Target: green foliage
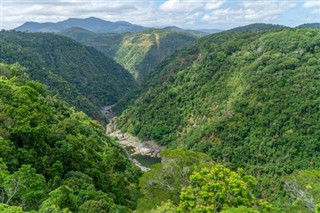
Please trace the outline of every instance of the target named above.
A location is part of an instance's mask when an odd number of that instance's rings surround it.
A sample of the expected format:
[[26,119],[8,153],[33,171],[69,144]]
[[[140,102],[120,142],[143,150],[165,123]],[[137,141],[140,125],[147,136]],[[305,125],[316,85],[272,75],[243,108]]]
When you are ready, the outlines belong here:
[[76,198],[73,192],[69,187],[63,185],[58,188],[50,192],[49,197],[48,199],[47,199],[43,202],[39,211],[42,212],[48,212],[52,208],[57,207],[60,209],[68,209],[72,211],[74,211],[77,209],[76,202]]
[[[318,30],[307,29],[299,30],[287,29],[285,30],[251,34],[221,33],[203,38],[194,46],[177,54],[159,67],[140,89],[140,95],[129,108],[124,111],[118,120],[118,125],[123,132],[127,131],[145,140],[151,139],[170,147],[183,147],[208,153],[216,160],[226,162],[233,168],[242,167],[259,173],[278,173],[291,172],[295,169],[304,168],[308,165],[314,168],[320,166],[318,161],[319,115],[318,107],[319,103],[319,66],[320,46],[319,42],[320,34]],[[306,63],[312,59],[312,63]]]
[[102,119],[98,112],[100,107],[113,104],[123,96],[124,94],[135,86],[135,82],[131,75],[117,63],[95,50],[94,48],[86,47],[66,37],[53,34],[39,33],[27,33],[2,31],[0,34],[0,43],[1,47],[0,54],[0,62],[11,63],[19,63],[26,67],[31,78],[45,84],[53,94],[59,94],[60,98],[73,105],[78,109],[84,111],[94,117]]
[[320,204],[316,204],[315,209],[315,213],[319,213],[320,211]]
[[141,32],[131,33],[118,35],[116,34],[94,34],[78,29],[73,29],[61,32],[62,34],[78,41],[86,45],[91,46],[102,52],[107,56],[113,59],[129,71],[136,80],[141,83],[144,78],[149,74],[152,69],[176,51],[193,43],[197,40],[196,36],[188,32],[175,30],[154,29]]
[[118,127],[124,132],[129,132],[145,140],[153,140],[170,148],[181,147],[207,153],[216,161],[225,163],[229,168],[234,169],[241,167],[258,178],[261,190],[260,196],[273,196],[272,200],[280,205],[284,205],[288,201],[278,177],[298,169],[313,168],[319,168],[319,143],[320,133],[319,112],[320,83],[319,79],[320,37],[320,30],[310,29],[284,29],[256,33],[220,33],[202,38],[197,44],[177,53],[169,59],[158,66],[134,94],[128,107],[117,120]]
[[45,178],[41,175],[36,173],[36,170],[29,165],[22,165],[20,169],[12,174],[7,176],[3,183],[3,187],[6,193],[7,200],[6,201],[7,204],[18,205],[23,205],[24,209],[31,210],[37,208],[42,201],[46,196],[46,183]]
[[284,178],[285,189],[290,196],[293,204],[290,208],[291,211],[296,211],[313,212],[317,209],[316,205],[320,202],[320,171],[316,170],[298,170],[289,175]]
[[161,152],[161,164],[157,164],[153,166],[151,170],[143,174],[143,175],[140,179],[140,190],[143,196],[138,202],[137,211],[148,211],[154,208],[158,205],[165,201],[170,200],[175,204],[177,204],[179,200],[179,195],[182,188],[189,185],[189,176],[192,172],[204,167],[208,167],[213,163],[208,160],[208,156],[204,154],[191,151],[187,151],[180,149],[176,150],[165,150]]
[[[240,173],[241,171],[237,173],[230,170],[219,164],[209,169],[203,169],[198,172],[194,172],[190,177],[190,185],[182,189],[180,196],[180,202],[178,208],[178,212],[219,212],[224,209],[227,209],[231,207],[238,207],[242,206],[251,207],[259,204],[252,193],[255,179],[251,176],[246,176]],[[265,203],[263,207],[271,208],[271,206]]]
[[10,206],[6,204],[0,203],[0,212],[11,213],[24,213],[24,212],[21,207],[15,206]]
[[[211,166],[198,168],[198,171],[193,171],[189,176],[189,181],[179,192],[180,199],[174,204],[173,200],[162,201],[158,206],[148,211],[149,212],[158,213],[173,212],[193,212],[191,213],[199,212],[203,213],[218,212],[232,213],[233,212],[249,212],[253,213],[264,212],[276,212],[275,208],[264,200],[257,199],[253,193],[256,187],[256,181],[254,177],[244,174],[243,170],[240,169],[236,172],[230,170],[220,164],[212,165]],[[167,186],[173,186],[173,183],[167,183]],[[151,171],[156,169],[154,166]],[[176,168],[177,173],[179,168]]]
[[229,208],[225,210],[221,211],[221,213],[258,213],[260,212],[252,208],[243,206],[239,206],[241,207]]
[[155,208],[151,210],[150,209],[150,213],[175,213],[176,211],[176,206],[172,204],[173,203],[169,200],[165,202],[160,203],[162,204],[160,205]]
[[[20,206],[24,210],[36,210],[40,208],[40,212],[77,212],[84,203],[88,206],[95,203],[99,206],[121,212],[125,212],[135,208],[138,195],[138,178],[141,174],[140,170],[127,159],[125,151],[112,139],[106,136],[101,126],[83,113],[70,108],[59,100],[49,95],[41,84],[31,80],[22,73],[24,69],[16,65],[8,65],[0,64],[1,73],[8,73],[8,77],[0,76],[0,196],[0,201],[12,205]],[[11,77],[11,73],[21,73]]]

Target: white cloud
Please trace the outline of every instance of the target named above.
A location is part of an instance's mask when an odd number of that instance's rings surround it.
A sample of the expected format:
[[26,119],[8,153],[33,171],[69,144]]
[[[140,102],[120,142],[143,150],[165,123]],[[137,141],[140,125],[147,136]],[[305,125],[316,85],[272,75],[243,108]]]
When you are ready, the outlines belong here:
[[168,0],[159,6],[162,11],[169,12],[191,12],[194,10],[199,8],[203,6],[203,3],[201,2],[191,2],[176,0]]
[[308,1],[304,2],[303,7],[307,8],[314,7],[320,7],[320,1],[316,1],[314,0],[312,1]]
[[213,11],[209,14],[205,15],[203,18],[204,21],[211,22],[230,22],[234,21],[235,17],[237,17],[242,16],[244,12],[243,9],[235,9],[228,8],[224,9],[218,9]]
[[204,8],[206,10],[211,10],[220,8],[223,4],[227,2],[226,0],[215,0],[217,1],[213,1],[208,3],[207,2]]
[[[247,23],[262,22],[281,23],[288,11],[293,8],[304,11],[289,18],[292,25],[297,25],[296,17],[305,22],[307,13],[314,19],[319,19],[319,13],[320,1],[310,0],[300,3],[295,0],[278,1],[270,0],[207,0],[153,0],[149,1],[145,0],[54,0],[3,0],[3,12],[2,19],[4,28],[8,29],[16,27],[28,21],[43,22],[55,22],[64,20],[68,18],[86,18],[92,16],[112,21],[128,21],[132,23],[147,26],[163,26],[174,25],[186,28],[215,28],[228,26],[237,26]],[[296,7],[300,4],[300,8]]]
[[210,13],[206,14],[202,19],[207,22],[218,23],[224,22],[227,23],[234,23],[234,22],[238,23],[240,22],[245,23],[264,22],[268,22],[278,20],[281,15],[289,9],[298,6],[294,3],[280,2],[254,1],[248,1],[244,2],[240,2],[237,8],[232,8],[218,9],[214,10]]

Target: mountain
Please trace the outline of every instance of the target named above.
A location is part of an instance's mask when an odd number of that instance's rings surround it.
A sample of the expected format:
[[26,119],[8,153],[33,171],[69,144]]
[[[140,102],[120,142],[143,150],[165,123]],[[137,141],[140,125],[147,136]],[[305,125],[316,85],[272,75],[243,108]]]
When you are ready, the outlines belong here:
[[305,23],[307,24],[303,24],[296,27],[297,28],[313,28],[320,29],[320,23]]
[[45,23],[27,22],[20,26],[14,29],[18,31],[29,32],[58,32],[66,29],[72,27],[78,27],[97,33],[118,33],[133,32],[137,32],[145,30],[146,28],[141,26],[122,21],[114,22],[107,21],[93,17],[82,19],[74,18],[70,18],[66,20],[60,22],[54,23],[49,22]]
[[105,135],[102,126],[81,112],[77,112],[55,97],[51,96],[41,83],[31,80],[27,75],[29,70],[16,64],[8,65],[0,63],[0,164],[1,212],[80,212],[98,212],[102,209],[107,212],[129,212],[135,208],[135,204],[138,197],[138,179],[141,174],[140,170],[131,162],[127,158],[125,150],[113,139]]
[[62,34],[78,41],[88,46],[92,46],[109,57],[114,59],[118,63],[128,70],[137,81],[140,82],[144,79],[153,68],[176,51],[193,43],[198,39],[198,36],[180,29],[154,29],[136,33],[130,33],[118,35],[119,34],[100,34],[92,35],[92,33],[77,28],[73,28],[59,32]]
[[270,30],[274,30],[290,28],[282,25],[269,24],[259,23],[254,23],[256,24],[245,25],[247,26],[242,26],[230,29],[226,31],[233,32],[243,32],[241,33],[250,32],[261,32]]
[[124,94],[135,86],[135,82],[131,75],[122,67],[111,59],[108,58],[98,51],[91,47],[86,47],[66,37],[53,34],[39,33],[4,32],[0,33],[1,52],[0,57],[1,62],[14,63],[18,62],[30,70],[30,76],[34,79],[48,86],[50,91],[54,93],[58,93],[62,99],[75,106],[79,109],[93,116],[102,106],[113,104],[119,100]]
[[125,132],[129,132],[145,140],[153,140],[169,147],[180,147],[208,153],[215,161],[223,162],[231,168],[241,167],[259,174],[263,173],[274,174],[289,173],[296,169],[320,167],[320,163],[317,159],[320,154],[319,131],[319,112],[320,83],[319,79],[320,31],[315,29],[282,29],[255,33],[246,33],[224,32],[202,38],[198,43],[176,53],[171,58],[160,64],[144,82],[138,90],[132,92],[137,98],[130,103],[128,107],[117,120],[118,127]]
[[197,31],[204,32],[202,33],[208,34],[212,34],[221,32],[224,30],[216,29],[199,29],[195,31]]
[[202,29],[196,30],[184,29],[174,26],[168,26],[161,29],[167,30],[171,30],[180,31],[188,32],[197,36],[202,36],[215,33],[221,32],[223,30],[215,29]]

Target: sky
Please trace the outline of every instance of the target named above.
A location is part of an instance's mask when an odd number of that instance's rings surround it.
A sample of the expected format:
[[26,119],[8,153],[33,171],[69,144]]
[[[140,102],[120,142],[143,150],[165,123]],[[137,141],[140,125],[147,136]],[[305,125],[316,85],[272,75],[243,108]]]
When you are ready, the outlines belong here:
[[140,0],[37,0],[0,0],[0,29],[13,29],[28,21],[41,22],[55,22],[62,21],[69,18],[80,18],[95,17],[110,21],[125,21],[149,27],[153,27],[176,26],[187,29],[221,29],[223,30],[252,23],[268,23],[279,24],[293,27],[305,23],[320,22],[320,0],[282,0],[278,1],[272,0],[180,0],[154,0],[152,1]]

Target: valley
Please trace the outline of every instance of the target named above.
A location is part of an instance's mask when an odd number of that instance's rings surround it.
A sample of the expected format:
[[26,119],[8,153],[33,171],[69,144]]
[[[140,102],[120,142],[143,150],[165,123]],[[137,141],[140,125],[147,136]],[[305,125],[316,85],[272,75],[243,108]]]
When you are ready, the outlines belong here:
[[309,23],[293,27],[271,24],[251,24],[222,31],[208,29],[204,31],[184,29],[172,26],[158,28],[146,27],[121,21],[113,22],[92,17],[83,19],[72,18],[54,23],[27,22],[14,30],[0,32],[0,212],[29,213],[44,212],[69,213],[75,212],[156,213],[220,212],[224,213],[295,212],[320,212],[320,32],[318,23]]

